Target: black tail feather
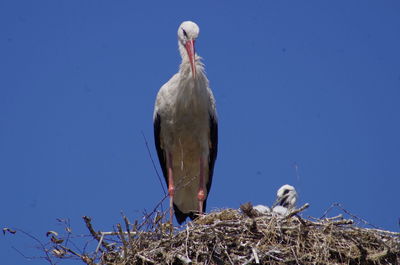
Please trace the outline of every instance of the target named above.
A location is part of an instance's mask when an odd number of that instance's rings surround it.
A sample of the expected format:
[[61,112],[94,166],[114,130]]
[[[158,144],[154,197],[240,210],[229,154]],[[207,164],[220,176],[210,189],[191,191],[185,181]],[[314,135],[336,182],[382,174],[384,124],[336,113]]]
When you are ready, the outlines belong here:
[[[184,213],[181,211],[179,209],[175,204],[173,204],[175,216],[179,224],[182,224],[187,218],[188,217],[192,220],[193,220],[198,217],[198,213],[194,212]],[[203,206],[204,212],[206,208],[206,201],[204,201]]]

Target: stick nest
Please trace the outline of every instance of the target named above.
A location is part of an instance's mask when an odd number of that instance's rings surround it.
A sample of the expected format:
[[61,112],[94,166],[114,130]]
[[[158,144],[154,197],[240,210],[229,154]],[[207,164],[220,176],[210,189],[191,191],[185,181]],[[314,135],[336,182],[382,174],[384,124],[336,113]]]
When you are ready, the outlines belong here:
[[307,205],[284,216],[269,214],[260,216],[249,203],[241,206],[241,210],[227,209],[213,212],[200,217],[184,226],[173,229],[164,216],[159,214],[142,224],[130,224],[124,215],[125,230],[118,224],[114,232],[95,232],[92,226],[90,218],[84,217],[87,226],[92,236],[97,241],[97,249],[89,254],[80,254],[62,245],[62,241],[53,240],[52,254],[61,258],[72,256],[77,257],[87,264],[107,264],[122,265],[145,264],[400,264],[400,233],[391,232],[377,229],[363,228],[354,225],[352,220],[344,219],[341,215],[332,218],[316,219],[304,219],[299,216],[300,212],[309,206]]

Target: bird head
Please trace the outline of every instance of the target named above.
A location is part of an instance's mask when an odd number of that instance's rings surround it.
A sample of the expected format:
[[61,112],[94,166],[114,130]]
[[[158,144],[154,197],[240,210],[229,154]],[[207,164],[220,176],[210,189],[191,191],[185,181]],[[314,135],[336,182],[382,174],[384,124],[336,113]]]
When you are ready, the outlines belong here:
[[286,184],[279,188],[277,192],[277,199],[275,203],[274,202],[274,206],[279,205],[289,209],[294,207],[296,203],[297,199],[297,193],[294,187]]
[[194,44],[199,34],[199,28],[196,23],[195,23],[191,21],[185,21],[179,26],[178,33],[178,38],[179,42],[185,49],[188,56],[191,67],[193,77],[194,79],[196,75],[195,58],[195,48]]

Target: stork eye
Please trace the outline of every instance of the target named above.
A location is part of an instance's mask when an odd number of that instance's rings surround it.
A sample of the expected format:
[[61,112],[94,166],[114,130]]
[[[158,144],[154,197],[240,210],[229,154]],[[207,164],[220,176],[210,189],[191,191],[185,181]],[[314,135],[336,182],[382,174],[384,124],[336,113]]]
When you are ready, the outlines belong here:
[[182,28],[183,33],[186,38],[188,37],[186,31]]
[[287,188],[285,191],[284,189],[283,195],[285,195],[289,193],[289,190]]

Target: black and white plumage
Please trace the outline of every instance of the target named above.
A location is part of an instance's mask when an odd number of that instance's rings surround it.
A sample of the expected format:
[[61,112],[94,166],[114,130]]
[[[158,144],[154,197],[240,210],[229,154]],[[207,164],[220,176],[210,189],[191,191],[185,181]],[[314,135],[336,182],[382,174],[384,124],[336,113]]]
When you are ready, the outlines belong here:
[[194,22],[186,21],[178,27],[178,45],[182,60],[179,71],[165,84],[161,87],[157,95],[153,117],[155,142],[159,159],[168,188],[170,199],[170,217],[172,222],[173,208],[179,224],[183,223],[187,217],[194,218],[205,211],[207,198],[211,187],[214,166],[217,155],[218,135],[217,115],[214,97],[209,85],[201,58],[195,52],[194,43],[199,34],[199,28]]
[[286,215],[290,210],[294,209],[297,201],[297,193],[294,187],[290,185],[286,184],[284,185],[278,189],[277,194],[277,198],[272,208],[272,211],[281,215]]
[[258,205],[253,207],[253,209],[257,211],[259,215],[267,215],[273,213],[271,214],[276,214],[284,216],[290,211],[295,208],[295,207],[297,200],[297,193],[294,187],[290,185],[286,184],[284,185],[278,189],[277,194],[277,198],[275,202],[270,209],[269,207],[262,205]]

